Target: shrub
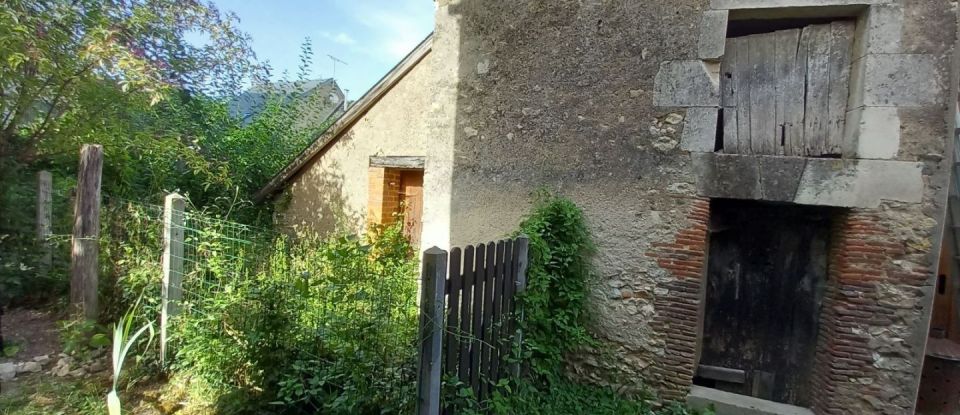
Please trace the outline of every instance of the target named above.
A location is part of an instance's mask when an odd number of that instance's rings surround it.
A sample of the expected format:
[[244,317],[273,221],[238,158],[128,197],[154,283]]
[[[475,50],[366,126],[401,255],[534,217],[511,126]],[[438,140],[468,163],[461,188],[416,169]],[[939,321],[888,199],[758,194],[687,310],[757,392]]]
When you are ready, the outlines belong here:
[[240,394],[250,399],[229,411],[266,411],[282,413],[406,413],[412,411],[415,394],[417,309],[416,261],[411,260],[410,249],[398,226],[379,231],[364,239],[341,237],[325,240],[308,238],[293,242],[278,237],[269,257],[246,275],[224,279],[214,273],[194,277],[205,278],[218,288],[183,304],[194,311],[182,315],[176,367],[194,374],[214,386],[239,392],[221,400],[222,406],[231,405]]

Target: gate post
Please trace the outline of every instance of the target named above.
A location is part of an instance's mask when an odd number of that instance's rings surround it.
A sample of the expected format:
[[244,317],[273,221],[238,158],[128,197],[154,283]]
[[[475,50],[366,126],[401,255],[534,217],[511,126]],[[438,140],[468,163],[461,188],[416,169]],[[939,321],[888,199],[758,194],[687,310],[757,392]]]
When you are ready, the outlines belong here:
[[184,239],[184,220],[185,198],[177,193],[173,193],[166,196],[164,206],[163,239],[162,274],[162,298],[160,336],[161,363],[164,367],[166,363],[169,319],[179,313],[179,303],[182,297],[182,283]]
[[52,265],[52,249],[49,240],[51,234],[52,212],[52,174],[48,171],[44,170],[37,173],[36,223],[36,240],[40,251],[38,269],[38,275],[42,277],[46,277]]
[[422,277],[420,311],[420,355],[418,373],[418,388],[417,415],[438,415],[440,410],[441,368],[442,344],[444,325],[444,304],[447,264],[447,252],[437,247],[432,247],[424,252],[422,267]]

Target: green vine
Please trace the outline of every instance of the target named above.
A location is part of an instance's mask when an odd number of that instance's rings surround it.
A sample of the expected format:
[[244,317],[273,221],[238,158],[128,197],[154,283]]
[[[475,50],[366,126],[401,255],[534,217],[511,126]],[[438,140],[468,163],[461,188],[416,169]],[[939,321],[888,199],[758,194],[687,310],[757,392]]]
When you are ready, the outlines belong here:
[[565,355],[578,347],[598,344],[586,329],[585,305],[591,271],[590,260],[594,249],[582,211],[571,201],[541,193],[533,212],[520,224],[520,232],[530,237],[530,261],[527,290],[521,299],[525,315],[522,325],[525,335],[524,349],[528,354],[526,363],[534,374],[553,379],[562,372]]

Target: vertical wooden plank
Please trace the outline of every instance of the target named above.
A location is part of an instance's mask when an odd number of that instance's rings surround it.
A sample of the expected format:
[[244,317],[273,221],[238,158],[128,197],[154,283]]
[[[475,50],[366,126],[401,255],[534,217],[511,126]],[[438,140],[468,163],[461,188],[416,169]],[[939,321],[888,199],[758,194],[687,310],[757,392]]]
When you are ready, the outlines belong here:
[[86,144],[82,148],[80,154],[74,224],[72,242],[71,265],[71,283],[70,296],[71,304],[82,311],[87,319],[95,320],[98,315],[98,273],[100,196],[103,155],[102,145]]
[[827,124],[827,135],[825,147],[825,154],[841,154],[849,88],[849,82],[852,53],[852,44],[854,36],[854,21],[836,21],[831,23],[829,62],[829,82]]
[[750,143],[751,151],[755,154],[777,154],[778,138],[776,123],[775,59],[776,43],[775,32],[756,35],[748,36],[749,59],[751,68],[751,93],[749,98],[750,108]]
[[163,229],[162,279],[160,341],[161,363],[165,367],[168,350],[169,330],[170,319],[179,313],[179,305],[182,295],[183,258],[184,248],[184,220],[185,198],[178,194],[174,193],[165,196]]
[[421,352],[419,364],[417,413],[421,415],[438,415],[440,411],[441,361],[444,321],[444,294],[447,266],[447,252],[436,247],[432,247],[424,252],[422,274],[420,321],[420,338]]
[[[528,236],[522,235],[516,240],[514,268],[515,266],[516,280],[514,290],[515,295],[522,294],[526,288],[527,276],[529,241]],[[514,333],[513,348],[522,355],[522,332],[518,323]],[[511,366],[511,375],[517,377],[520,373],[519,356],[515,356],[514,362]],[[518,306],[515,313],[517,317],[517,321],[523,321],[523,311],[521,306]]]
[[502,313],[504,289],[503,287],[507,274],[507,268],[510,262],[507,259],[510,248],[510,242],[501,240],[497,244],[497,254],[495,282],[493,289],[493,296],[491,338],[491,347],[490,380],[494,385],[499,379],[500,356],[502,325]]
[[724,153],[735,154],[739,151],[737,132],[737,105],[738,99],[737,95],[738,91],[736,87],[737,65],[739,43],[732,39],[727,39],[726,42],[724,58],[721,61],[721,103],[723,114],[723,136],[722,140]]
[[455,247],[450,252],[448,263],[449,267],[447,283],[447,317],[445,337],[445,345],[444,349],[445,365],[444,373],[450,375],[455,375],[458,373],[457,368],[460,346],[459,341],[460,337],[458,320],[460,311],[459,305],[460,301],[462,280],[461,263],[461,248]]
[[474,288],[474,246],[464,247],[462,295],[460,307],[460,327],[458,334],[460,337],[460,346],[458,368],[458,376],[460,380],[466,384],[470,384],[470,364],[471,331],[472,316],[471,312],[472,302],[472,291]]
[[783,155],[794,156],[803,156],[803,131],[806,61],[806,51],[799,47],[801,30],[796,29],[776,31],[776,126],[779,130],[777,135]]
[[40,171],[37,175],[36,221],[36,238],[39,251],[38,271],[37,275],[42,278],[47,276],[52,265],[52,249],[49,239],[51,234],[52,212],[52,174],[48,171]]
[[492,318],[493,296],[493,289],[496,282],[496,257],[497,245],[493,242],[489,242],[486,249],[487,253],[485,272],[483,296],[482,334],[481,355],[481,362],[480,366],[481,374],[487,379],[481,380],[479,397],[482,400],[488,397],[492,339]]
[[470,374],[470,384],[475,394],[479,395],[480,387],[480,366],[482,335],[483,297],[486,268],[486,260],[487,250],[484,244],[476,245],[475,252],[474,283],[473,292],[472,324],[470,335],[472,339],[471,351]]
[[736,153],[741,154],[753,154],[750,143],[752,142],[750,102],[751,88],[751,68],[749,64],[749,43],[747,37],[733,38],[733,46],[737,52],[737,57],[734,63],[732,74],[736,91],[736,102],[737,112],[736,116],[737,124],[737,144]]
[[825,154],[828,131],[829,85],[829,71],[830,25],[812,25],[804,28],[801,37],[801,47],[807,49],[807,63],[804,137],[805,147],[805,155],[818,156]]

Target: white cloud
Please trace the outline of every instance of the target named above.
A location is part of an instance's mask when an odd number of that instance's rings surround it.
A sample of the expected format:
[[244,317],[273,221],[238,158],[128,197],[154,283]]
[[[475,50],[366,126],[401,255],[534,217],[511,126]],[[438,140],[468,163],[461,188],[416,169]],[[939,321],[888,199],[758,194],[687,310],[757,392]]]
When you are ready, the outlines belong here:
[[421,0],[385,2],[375,6],[370,3],[354,3],[351,12],[360,24],[364,26],[371,35],[371,44],[365,48],[367,53],[385,61],[396,62],[413,50],[433,27],[432,13],[424,13],[424,6],[432,8],[432,3]]
[[335,34],[328,32],[322,32],[321,35],[325,38],[330,40],[336,43],[344,45],[352,45],[356,44],[356,40],[347,34],[343,32],[339,32]]

